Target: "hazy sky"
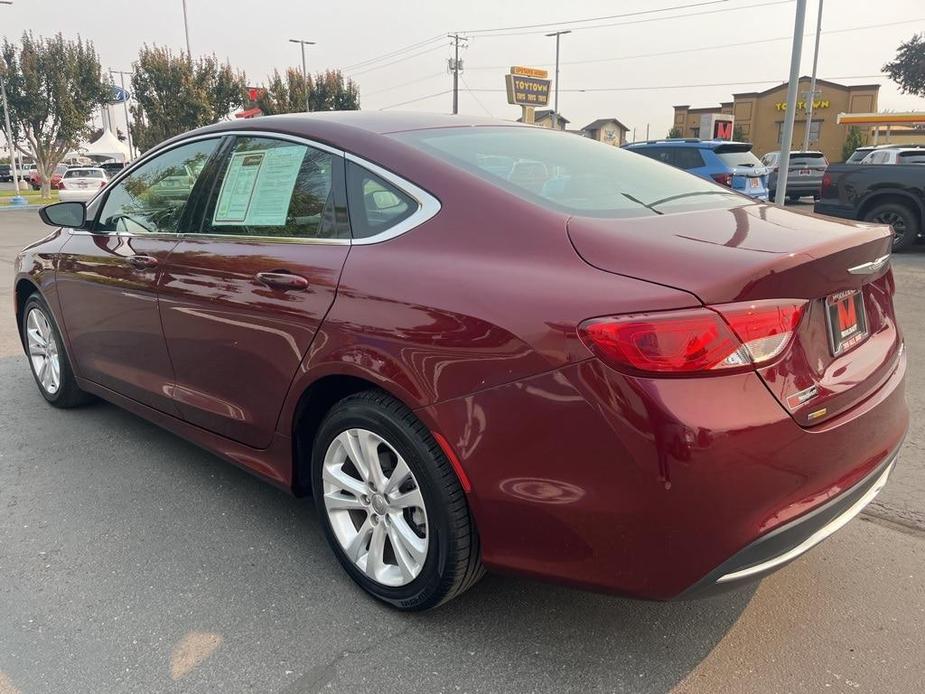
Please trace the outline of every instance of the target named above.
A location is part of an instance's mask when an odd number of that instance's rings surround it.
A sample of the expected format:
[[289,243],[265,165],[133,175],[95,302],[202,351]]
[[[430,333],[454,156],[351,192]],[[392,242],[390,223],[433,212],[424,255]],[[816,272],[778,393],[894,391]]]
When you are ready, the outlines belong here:
[[[561,38],[560,112],[578,128],[599,117],[615,116],[643,137],[648,122],[653,136],[664,136],[671,124],[673,104],[708,106],[731,98],[731,92],[765,89],[788,78],[790,39],[776,40],[793,34],[794,1],[756,0],[616,0],[503,2],[499,0],[423,1],[416,0],[317,2],[282,0],[187,0],[193,54],[213,53],[245,71],[251,84],[263,82],[272,69],[300,65],[299,47],[289,37],[318,41],[309,51],[309,70],[350,66],[420,43],[419,47],[345,71],[359,83],[363,109],[377,109],[445,91],[452,87],[445,61],[451,54],[448,38],[429,40],[455,30],[472,36],[462,55],[464,68],[459,111],[511,119],[518,117],[521,109],[506,104],[503,75],[512,64],[553,68],[556,41],[542,34],[560,27],[574,32]],[[104,66],[127,70],[144,42],[182,49],[184,45],[181,0],[15,0],[13,7],[0,6],[0,34],[15,38],[27,29],[46,36],[60,31],[67,37],[81,36],[94,41]],[[925,110],[925,99],[903,96],[886,77],[876,77],[900,42],[925,29],[925,4],[920,0],[825,0],[819,76],[849,83],[881,82],[880,109]],[[448,93],[402,105],[400,109],[449,112],[452,95]],[[805,37],[801,73],[811,72],[813,40]],[[806,33],[815,29],[818,0],[808,0]],[[546,23],[550,26],[486,33],[477,30]],[[692,7],[653,14],[612,17],[683,5]],[[617,91],[574,92],[569,89],[621,88]],[[607,16],[612,18],[581,24],[569,21]]]

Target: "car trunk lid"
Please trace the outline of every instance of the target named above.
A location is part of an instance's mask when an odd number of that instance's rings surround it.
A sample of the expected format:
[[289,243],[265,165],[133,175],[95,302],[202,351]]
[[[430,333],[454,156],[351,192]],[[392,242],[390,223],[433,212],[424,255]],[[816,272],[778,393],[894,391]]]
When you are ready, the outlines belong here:
[[[843,223],[800,214],[767,205],[743,205],[737,207],[632,219],[571,218],[567,228],[576,251],[586,262],[602,270],[654,282],[691,292],[707,305],[767,299],[806,299],[806,312],[786,353],[771,365],[757,370],[770,390],[801,425],[810,426],[827,420],[864,399],[886,380],[898,362],[901,344],[892,301],[894,287],[888,261],[871,264],[890,255],[891,237],[887,226]],[[836,329],[843,334],[840,344],[832,346]]]

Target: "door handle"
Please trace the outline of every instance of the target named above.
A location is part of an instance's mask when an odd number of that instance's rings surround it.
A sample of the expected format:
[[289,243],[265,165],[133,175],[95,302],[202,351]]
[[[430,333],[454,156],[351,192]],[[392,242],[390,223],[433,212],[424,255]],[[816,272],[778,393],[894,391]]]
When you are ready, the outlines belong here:
[[133,255],[128,257],[128,262],[137,269],[146,269],[155,267],[159,262],[157,258],[145,255]]
[[255,277],[258,281],[267,286],[272,288],[284,290],[295,290],[299,291],[306,290],[309,285],[308,280],[304,277],[286,272],[258,272]]

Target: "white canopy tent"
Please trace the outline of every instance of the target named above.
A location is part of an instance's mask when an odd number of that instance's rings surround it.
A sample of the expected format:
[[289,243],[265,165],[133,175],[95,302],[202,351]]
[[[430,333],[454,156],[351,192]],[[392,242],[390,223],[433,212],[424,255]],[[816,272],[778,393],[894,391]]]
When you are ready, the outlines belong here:
[[109,160],[113,160],[123,162],[128,162],[131,158],[130,152],[128,146],[124,143],[120,141],[112,131],[108,129],[104,129],[102,135],[95,141],[80,150],[81,154],[90,158],[98,162],[103,162]]

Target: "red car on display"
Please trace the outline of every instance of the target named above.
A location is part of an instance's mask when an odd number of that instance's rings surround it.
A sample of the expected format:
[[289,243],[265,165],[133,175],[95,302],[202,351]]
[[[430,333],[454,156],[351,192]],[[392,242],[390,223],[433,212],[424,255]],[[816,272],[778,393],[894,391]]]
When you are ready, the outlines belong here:
[[[55,169],[49,181],[51,189],[56,190],[60,188],[60,183],[64,175],[68,171],[68,166],[60,163]],[[33,169],[30,174],[29,183],[33,190],[40,190],[43,180],[37,169]]]
[[354,112],[279,116],[210,126],[168,141],[116,176],[93,201],[58,203],[40,213],[57,230],[23,251],[16,263],[15,315],[39,392],[54,406],[73,407],[96,395],[122,406],[297,494],[313,494],[325,536],[346,572],[369,593],[402,609],[425,609],[451,599],[492,568],[642,598],[692,597],[759,578],[804,552],[853,518],[884,486],[908,427],[904,345],[894,310],[889,227],[813,217],[764,204],[662,163],[566,133],[502,122],[443,116]]

